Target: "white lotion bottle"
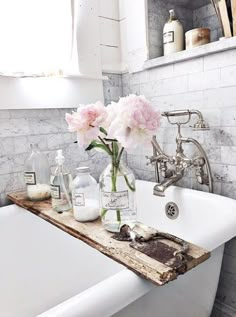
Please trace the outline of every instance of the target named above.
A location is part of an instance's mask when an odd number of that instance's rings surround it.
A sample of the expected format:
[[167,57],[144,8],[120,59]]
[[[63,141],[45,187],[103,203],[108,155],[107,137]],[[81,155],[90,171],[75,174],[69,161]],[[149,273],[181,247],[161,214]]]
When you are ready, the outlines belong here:
[[174,10],[173,9],[169,11],[170,15],[170,17],[168,21],[165,25],[163,31],[163,38],[164,56],[184,50],[184,31],[183,26],[179,20],[176,17]]
[[74,218],[78,221],[82,222],[86,222],[96,220],[99,216],[99,208],[98,189],[98,185],[95,179],[90,175],[90,171],[89,167],[80,167],[76,169],[77,175],[72,184],[72,192],[73,210]]

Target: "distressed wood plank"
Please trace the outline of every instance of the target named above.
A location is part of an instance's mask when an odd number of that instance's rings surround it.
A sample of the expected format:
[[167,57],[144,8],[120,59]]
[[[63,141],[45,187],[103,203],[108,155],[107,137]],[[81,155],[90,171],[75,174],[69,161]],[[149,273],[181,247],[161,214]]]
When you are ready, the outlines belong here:
[[232,35],[229,19],[226,3],[226,1],[224,0],[217,0],[217,2],[219,10],[222,23],[223,27],[223,29],[225,37],[231,37]]
[[232,19],[233,27],[233,36],[236,36],[236,0],[231,0],[231,6],[232,14],[232,18],[233,20]]
[[[129,242],[119,241],[112,239],[112,233],[107,232],[102,226],[100,220],[94,221],[95,222],[81,223],[76,221],[70,212],[59,214],[53,211],[51,207],[51,200],[48,200],[40,202],[32,202],[26,199],[25,193],[21,192],[8,194],[8,198],[16,204],[26,209],[74,237],[79,239],[86,243],[100,252],[111,258],[117,262],[122,264],[140,276],[160,286],[165,284],[177,278],[179,274],[182,274],[183,272],[172,267],[166,261],[158,261],[145,254],[130,247]],[[193,244],[189,243],[188,259],[185,264],[184,271],[187,271],[198,265],[210,257],[210,253],[207,251]],[[171,241],[165,239],[161,241],[162,248],[172,248],[176,250],[180,250],[180,246]]]

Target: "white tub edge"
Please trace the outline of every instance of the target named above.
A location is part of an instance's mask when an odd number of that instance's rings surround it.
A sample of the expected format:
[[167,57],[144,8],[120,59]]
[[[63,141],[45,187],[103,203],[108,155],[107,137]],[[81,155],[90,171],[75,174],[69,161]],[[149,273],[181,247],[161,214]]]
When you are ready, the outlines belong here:
[[124,268],[124,270],[110,277],[79,294],[67,300],[36,317],[79,317],[77,316],[89,317],[93,316],[100,317],[109,317],[116,313],[131,303],[147,293],[155,286],[154,284],[141,278],[130,270]]

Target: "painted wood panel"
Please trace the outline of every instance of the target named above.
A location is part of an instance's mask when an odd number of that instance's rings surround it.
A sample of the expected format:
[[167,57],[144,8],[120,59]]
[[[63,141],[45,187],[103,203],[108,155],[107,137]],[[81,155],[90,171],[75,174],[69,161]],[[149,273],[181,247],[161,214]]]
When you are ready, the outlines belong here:
[[119,20],[119,0],[99,0],[99,16],[105,17],[116,20]]
[[100,44],[104,45],[118,47],[116,48],[120,49],[120,22],[118,21],[113,20],[105,18],[100,18]]
[[102,64],[103,72],[114,73],[120,73],[121,71],[121,60],[120,49],[116,48],[117,47],[101,46]]

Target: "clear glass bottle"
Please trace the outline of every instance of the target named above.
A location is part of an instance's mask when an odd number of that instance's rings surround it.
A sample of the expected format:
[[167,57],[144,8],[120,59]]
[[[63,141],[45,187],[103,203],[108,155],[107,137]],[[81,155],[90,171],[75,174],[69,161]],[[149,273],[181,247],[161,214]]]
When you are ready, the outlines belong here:
[[135,191],[135,178],[133,173],[122,160],[117,167],[113,162],[108,165],[102,173],[99,180],[100,206],[100,211],[102,222],[106,230],[113,232],[119,232],[122,225],[127,224],[132,228],[135,224],[137,220],[136,200]]
[[51,176],[50,180],[50,184],[52,201],[52,205],[53,209],[59,213],[60,213],[71,210],[72,208],[71,196],[72,178],[71,174],[68,171],[63,164],[64,164],[65,159],[62,153],[62,149],[58,150],[57,151],[57,155],[55,161],[56,159],[57,166]]
[[73,213],[76,220],[82,222],[93,221],[99,217],[99,208],[98,189],[98,185],[95,179],[90,175],[90,171],[89,167],[80,167],[76,169],[77,175],[72,184],[72,191]]
[[37,144],[31,144],[31,152],[30,156],[26,159],[25,164],[24,181],[25,179],[27,198],[33,201],[39,201],[47,199],[51,197],[49,184],[50,182],[50,170],[48,160],[46,156],[39,149]]

